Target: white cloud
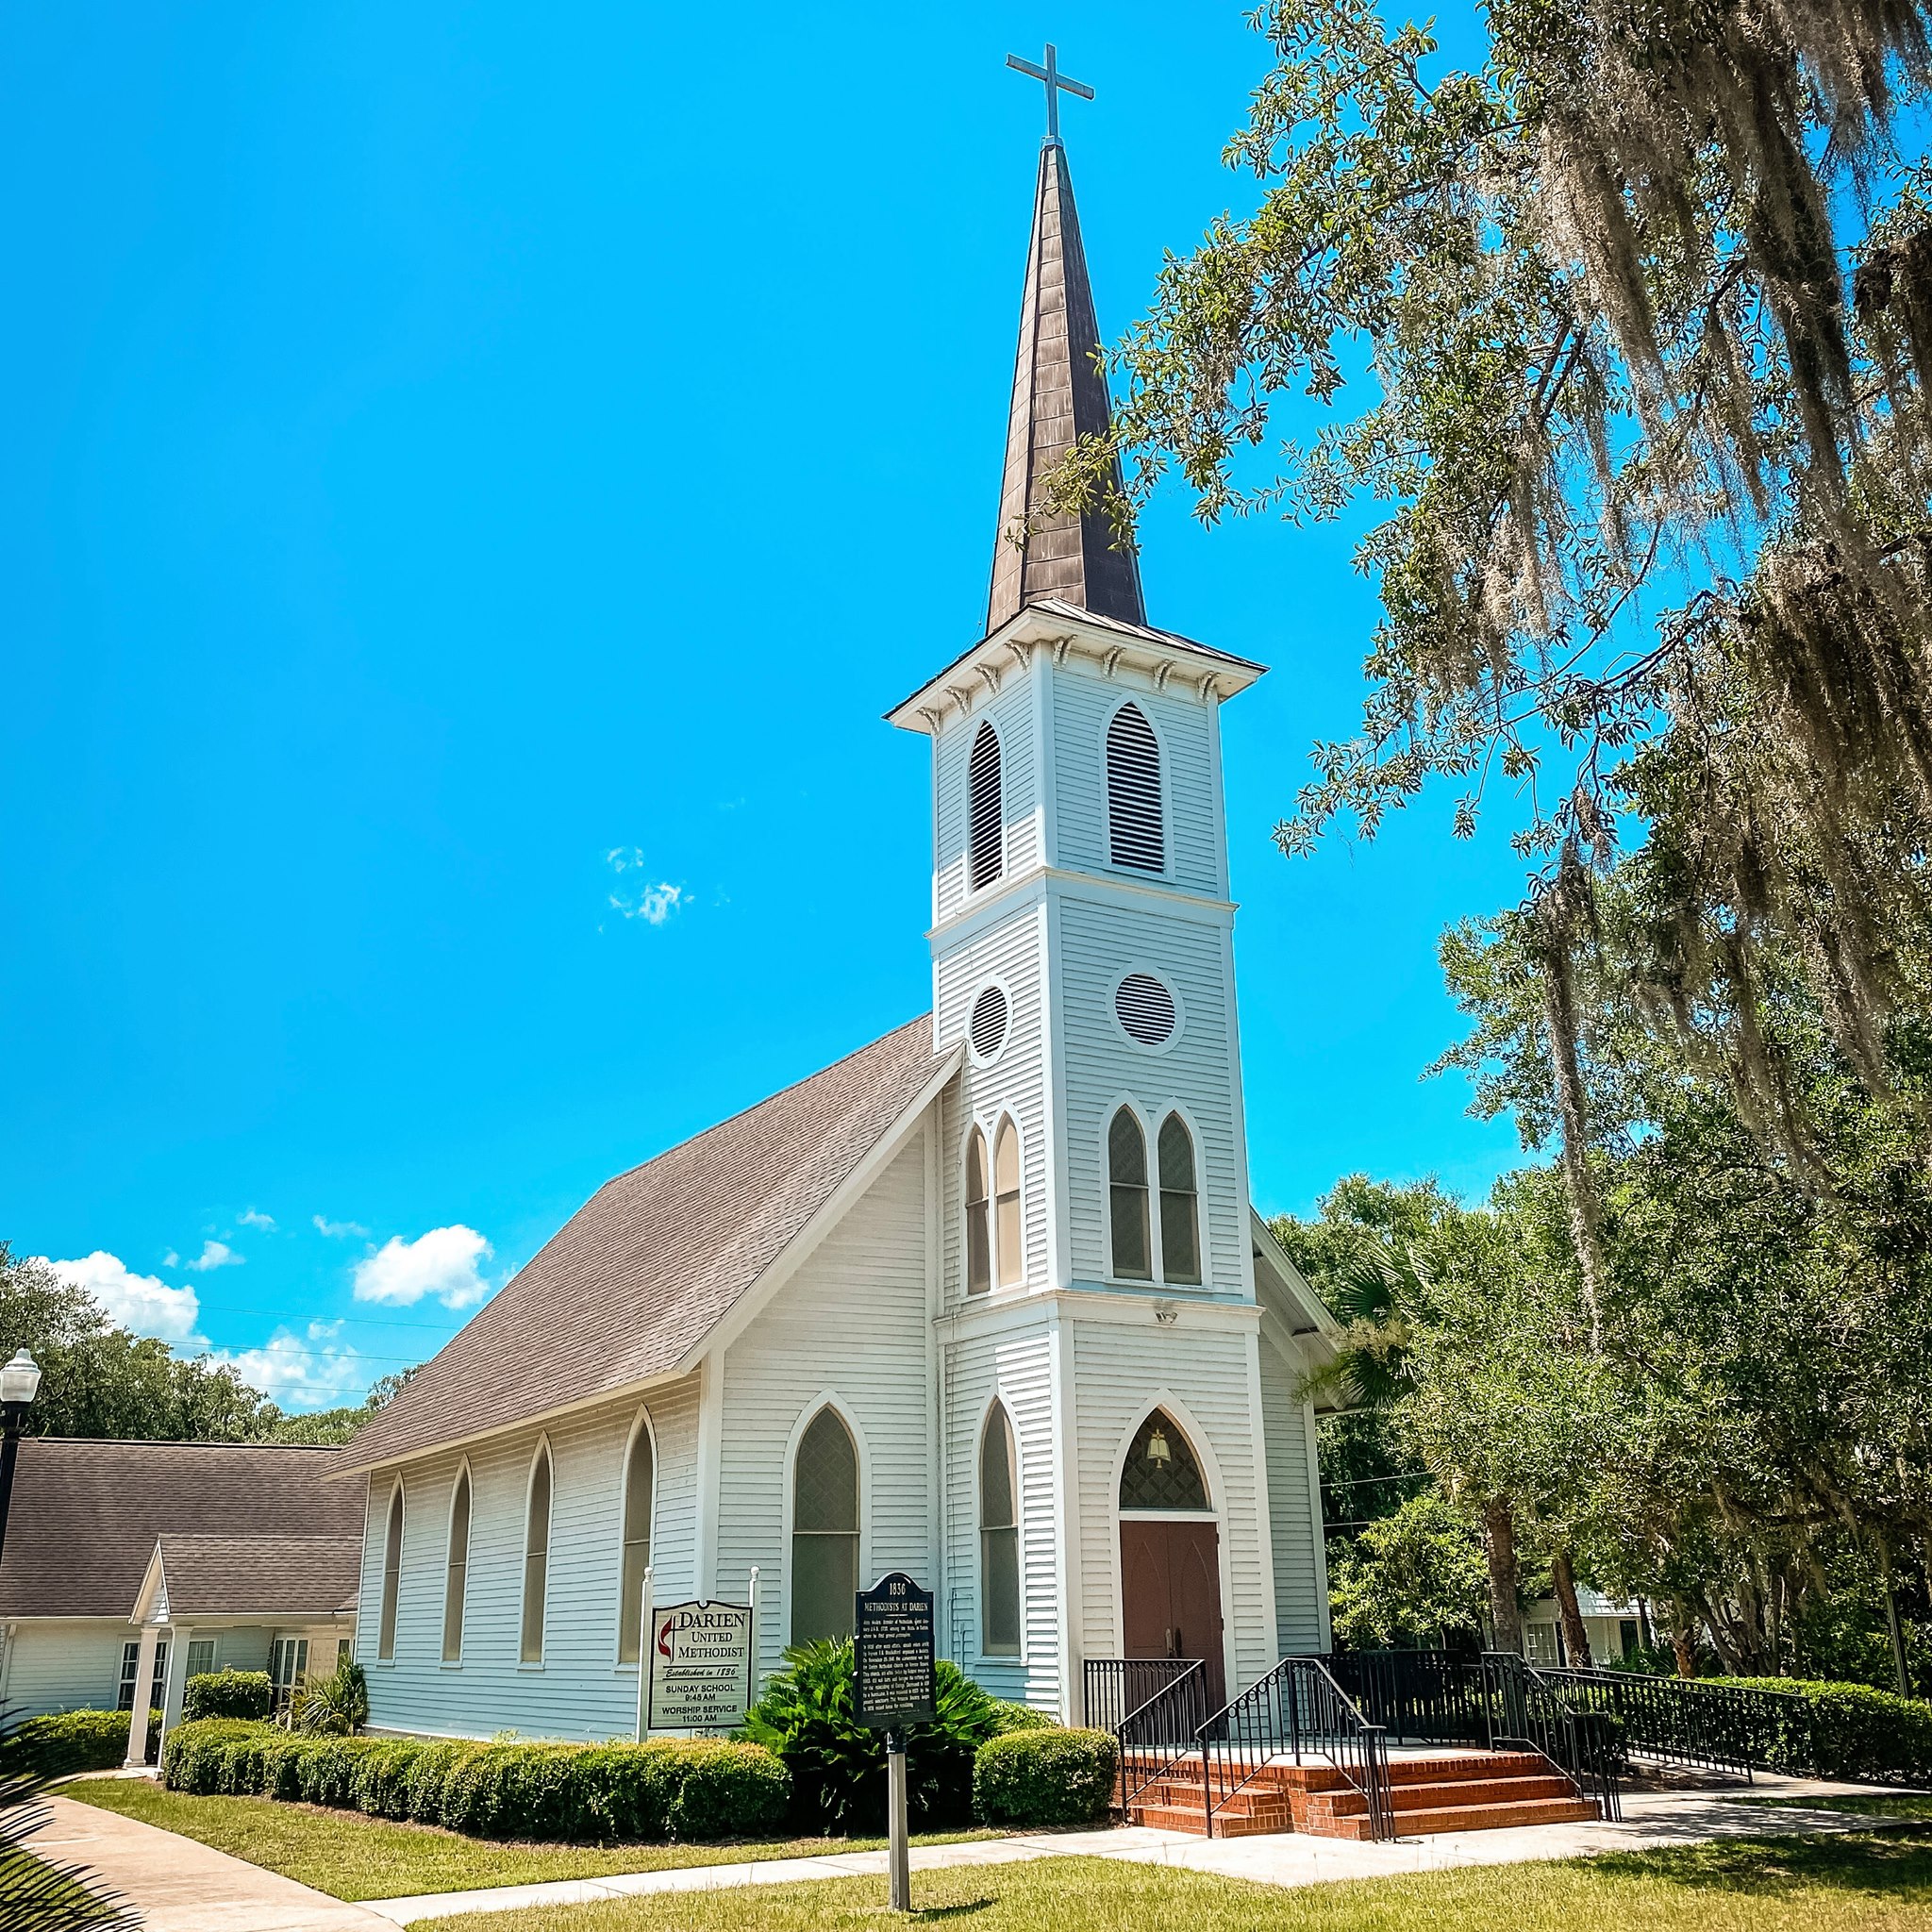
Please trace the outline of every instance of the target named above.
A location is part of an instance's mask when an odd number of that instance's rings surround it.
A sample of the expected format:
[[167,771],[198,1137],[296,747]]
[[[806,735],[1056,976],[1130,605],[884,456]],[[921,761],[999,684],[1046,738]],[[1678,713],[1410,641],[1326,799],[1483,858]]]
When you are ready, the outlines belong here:
[[313,1224],[324,1236],[333,1239],[355,1237],[366,1237],[369,1231],[364,1225],[351,1221],[333,1222],[319,1213],[311,1217]]
[[265,1394],[286,1409],[312,1409],[337,1406],[358,1396],[366,1386],[365,1363],[353,1347],[335,1345],[341,1323],[310,1322],[301,1338],[283,1326],[265,1344],[235,1353],[223,1350],[213,1357],[215,1364],[232,1368],[242,1381]]
[[277,1224],[271,1215],[251,1208],[239,1216],[239,1224],[267,1232],[274,1232]]
[[206,1348],[206,1341],[195,1332],[199,1312],[197,1292],[191,1287],[173,1288],[154,1276],[132,1274],[118,1257],[99,1250],[81,1259],[50,1260],[48,1264],[60,1278],[82,1288],[101,1303],[115,1324],[191,1349]]
[[218,1240],[209,1239],[205,1241],[200,1257],[182,1262],[171,1252],[164,1264],[171,1267],[181,1267],[191,1272],[210,1272],[225,1266],[244,1264],[245,1257],[236,1253],[225,1243]]
[[476,1231],[461,1224],[432,1229],[411,1242],[393,1236],[374,1255],[357,1263],[353,1276],[356,1299],[408,1307],[432,1294],[451,1309],[473,1306],[486,1298],[492,1290],[476,1266],[493,1256],[490,1242]]
[[[683,886],[666,881],[650,882],[646,876],[625,885],[608,894],[608,907],[626,920],[641,920],[652,926],[662,926],[672,915],[690,904],[691,895]],[[620,876],[641,872],[644,861],[642,849],[618,847],[606,852],[606,863]]]

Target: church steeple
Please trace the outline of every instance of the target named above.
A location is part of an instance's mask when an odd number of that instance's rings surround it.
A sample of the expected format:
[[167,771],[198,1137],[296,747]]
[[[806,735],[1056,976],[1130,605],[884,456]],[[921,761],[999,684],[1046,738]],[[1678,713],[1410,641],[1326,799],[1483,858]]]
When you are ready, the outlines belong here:
[[1113,526],[1104,510],[1032,516],[1038,482],[1082,437],[1103,433],[1109,421],[1109,398],[1094,360],[1100,339],[1065,150],[1058,135],[1058,92],[1063,89],[1091,98],[1091,90],[1059,76],[1050,46],[1044,69],[1009,56],[1008,64],[1046,82],[1050,130],[1041,149],[1021,320],[987,627],[990,634],[1028,605],[1050,598],[1141,626],[1147,622],[1133,550],[1114,547]]

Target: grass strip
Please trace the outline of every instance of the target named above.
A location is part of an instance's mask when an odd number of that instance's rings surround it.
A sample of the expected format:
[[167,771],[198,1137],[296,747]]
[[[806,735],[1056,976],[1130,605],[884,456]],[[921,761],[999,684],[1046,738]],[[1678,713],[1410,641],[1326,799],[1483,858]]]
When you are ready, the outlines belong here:
[[[288,1876],[345,1902],[780,1857],[810,1857],[879,1848],[884,1839],[808,1839],[774,1841],[581,1846],[484,1840],[422,1825],[255,1797],[200,1796],[168,1791],[145,1780],[81,1780],[62,1786],[61,1794],[169,1830]],[[992,1834],[964,1832],[914,1838],[915,1844],[960,1842]]]

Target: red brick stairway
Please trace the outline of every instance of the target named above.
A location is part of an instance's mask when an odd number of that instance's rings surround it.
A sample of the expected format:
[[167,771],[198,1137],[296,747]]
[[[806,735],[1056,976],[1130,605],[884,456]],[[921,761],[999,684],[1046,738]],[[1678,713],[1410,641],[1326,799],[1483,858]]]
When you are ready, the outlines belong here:
[[[1595,1820],[1600,1811],[1553,1762],[1534,1751],[1469,1749],[1391,1759],[1388,1767],[1396,1834],[1407,1836]],[[1302,1763],[1270,1762],[1215,1809],[1212,1835],[1229,1837],[1293,1831],[1363,1840],[1371,1838],[1366,1797],[1324,1759]],[[1206,1834],[1200,1756],[1196,1753],[1168,1765],[1127,1807],[1126,1823]]]

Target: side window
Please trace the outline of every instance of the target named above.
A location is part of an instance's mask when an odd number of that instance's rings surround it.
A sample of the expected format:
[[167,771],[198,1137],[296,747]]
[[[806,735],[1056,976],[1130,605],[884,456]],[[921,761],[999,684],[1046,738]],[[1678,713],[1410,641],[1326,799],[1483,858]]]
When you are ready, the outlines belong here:
[[1189,1130],[1178,1114],[1170,1113],[1160,1126],[1158,1149],[1159,1169],[1162,1270],[1166,1281],[1197,1286],[1202,1280],[1194,1150]]
[[965,1184],[966,1244],[966,1285],[969,1295],[989,1291],[991,1284],[990,1202],[986,1141],[980,1129],[975,1124],[968,1138]]
[[651,1562],[652,1511],[655,1469],[652,1438],[648,1424],[641,1422],[636,1429],[627,1459],[624,1495],[619,1661],[636,1663],[641,1655],[642,1589],[644,1574]]
[[975,891],[998,879],[1004,869],[1004,841],[1001,755],[999,739],[990,724],[982,723],[974,740],[969,761],[968,789],[968,865],[970,889]]
[[471,1476],[466,1464],[458,1472],[452,1497],[446,1562],[444,1614],[441,1660],[452,1663],[460,1661],[465,1610],[467,1562],[471,1524]]
[[797,1644],[852,1636],[858,1577],[859,1509],[858,1457],[852,1437],[838,1414],[827,1407],[820,1410],[799,1442],[794,1468],[791,1641]]
[[1138,706],[1128,702],[1112,717],[1106,737],[1106,755],[1109,856],[1111,864],[1157,873],[1166,869],[1159,744],[1151,725]]
[[547,1561],[552,1512],[553,1470],[548,1442],[540,1443],[530,1475],[527,1504],[521,1634],[520,1661],[528,1664],[541,1663],[543,1656],[547,1587]]
[[401,1561],[404,1526],[404,1489],[399,1480],[391,1491],[386,1524],[380,1591],[377,1654],[379,1659],[391,1660],[395,1654]]
[[1024,1278],[1024,1265],[1021,1208],[1021,1169],[1019,1137],[1010,1117],[1002,1119],[996,1131],[993,1153],[994,1219],[995,1249],[999,1283],[1003,1287],[1016,1285]]
[[1117,1278],[1141,1280],[1152,1279],[1148,1178],[1145,1138],[1139,1120],[1129,1108],[1123,1106],[1114,1115],[1108,1132],[1109,1202],[1113,1274]]
[[1012,1424],[1003,1405],[995,1403],[988,1418],[982,1440],[980,1462],[980,1497],[982,1653],[987,1656],[1018,1656],[1021,1648],[1021,1603],[1016,1466]]

